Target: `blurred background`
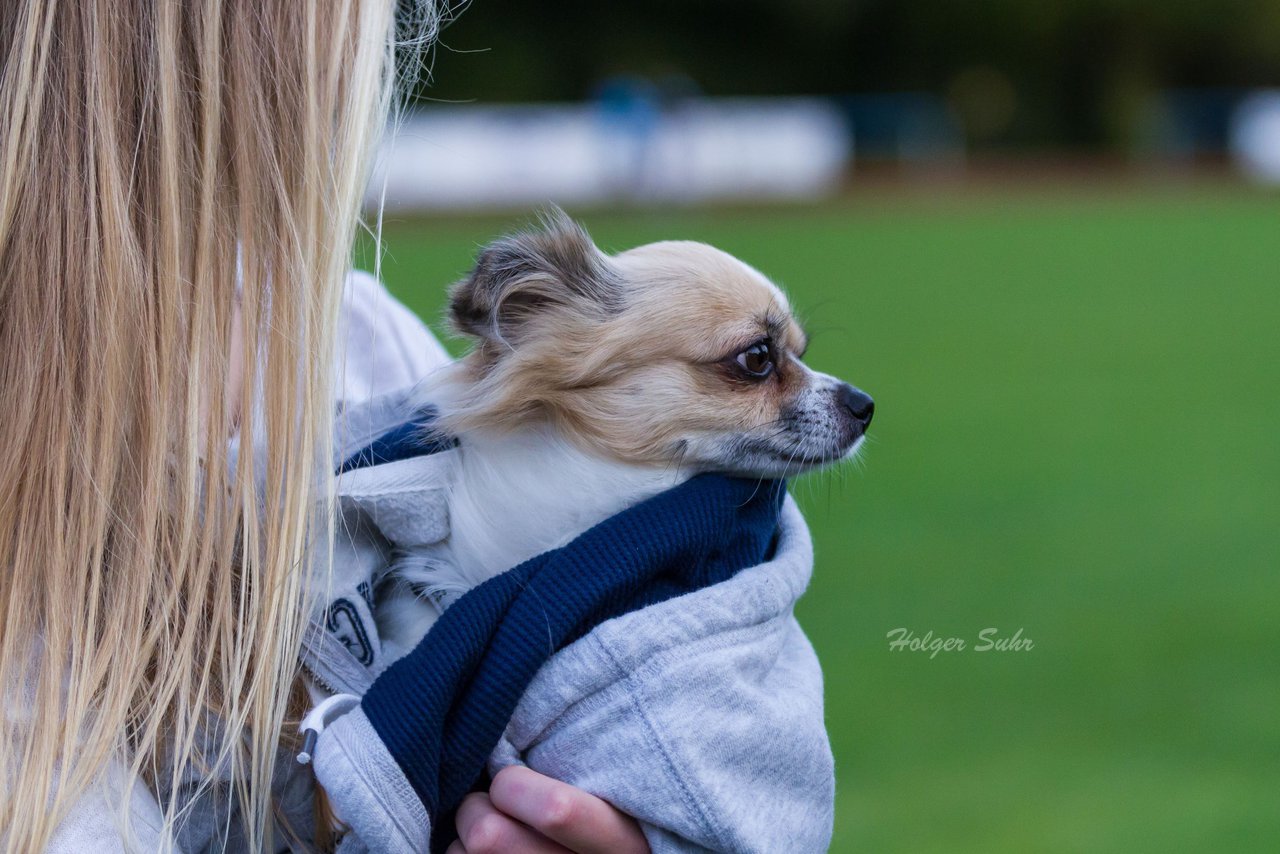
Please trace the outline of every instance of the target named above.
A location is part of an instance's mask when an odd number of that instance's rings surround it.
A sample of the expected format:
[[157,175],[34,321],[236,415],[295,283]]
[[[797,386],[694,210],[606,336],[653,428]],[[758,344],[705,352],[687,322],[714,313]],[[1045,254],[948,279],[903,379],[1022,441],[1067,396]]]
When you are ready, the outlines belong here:
[[[984,852],[1280,851],[1280,667],[1276,607],[1280,600],[1280,382],[1280,4],[1273,0],[852,0],[612,0],[608,3],[480,0],[453,15],[410,110],[388,139],[367,199],[384,213],[382,252],[366,240],[358,258],[438,330],[445,287],[466,272],[477,249],[548,202],[562,203],[610,251],[662,238],[703,239],[743,258],[785,286],[812,334],[809,364],[860,385],[877,399],[877,416],[860,462],[792,484],[814,530],[818,565],[798,615],[823,661],[838,788],[835,851]],[[890,648],[890,631],[965,639],[967,649],[937,654]],[[1032,649],[975,651],[982,630],[1033,640]]]

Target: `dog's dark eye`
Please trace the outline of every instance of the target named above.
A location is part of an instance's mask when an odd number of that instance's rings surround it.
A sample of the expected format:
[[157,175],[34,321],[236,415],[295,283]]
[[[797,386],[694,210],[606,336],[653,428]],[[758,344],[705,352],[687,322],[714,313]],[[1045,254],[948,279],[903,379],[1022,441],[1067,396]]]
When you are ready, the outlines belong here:
[[769,376],[775,367],[773,346],[771,341],[767,339],[752,345],[735,356],[736,364],[745,372],[755,378],[763,378]]

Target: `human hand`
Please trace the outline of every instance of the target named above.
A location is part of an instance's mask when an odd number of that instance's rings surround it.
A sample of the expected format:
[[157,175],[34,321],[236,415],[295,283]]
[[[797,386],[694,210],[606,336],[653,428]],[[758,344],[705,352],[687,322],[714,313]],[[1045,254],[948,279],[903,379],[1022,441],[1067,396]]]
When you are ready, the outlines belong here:
[[510,766],[496,774],[488,792],[468,795],[457,811],[455,823],[460,837],[447,849],[447,854],[505,854],[509,852],[542,854],[649,854],[650,848],[636,821],[603,800],[575,787],[520,766]]

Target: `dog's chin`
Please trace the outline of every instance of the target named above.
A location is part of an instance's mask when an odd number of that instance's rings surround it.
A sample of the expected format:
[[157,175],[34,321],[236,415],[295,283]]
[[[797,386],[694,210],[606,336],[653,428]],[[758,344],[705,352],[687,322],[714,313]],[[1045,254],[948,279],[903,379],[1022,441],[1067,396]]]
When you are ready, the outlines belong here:
[[740,477],[757,478],[787,478],[819,470],[855,456],[864,443],[865,435],[859,435],[852,440],[838,443],[803,443],[790,447],[736,443],[730,443],[723,454],[719,454],[703,469]]

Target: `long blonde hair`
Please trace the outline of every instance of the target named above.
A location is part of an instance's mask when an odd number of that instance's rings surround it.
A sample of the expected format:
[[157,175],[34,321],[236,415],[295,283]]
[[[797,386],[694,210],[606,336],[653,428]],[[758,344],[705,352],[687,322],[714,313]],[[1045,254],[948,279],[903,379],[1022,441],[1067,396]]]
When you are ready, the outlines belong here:
[[[389,104],[395,52],[394,0],[6,0],[0,6],[0,361],[0,688],[0,848],[41,850],[87,785],[114,761],[157,791],[170,791],[193,766],[225,769],[233,781],[252,850],[269,843],[270,782],[305,623],[309,546],[325,540],[336,317],[370,151]],[[244,442],[258,447],[227,465],[226,442],[236,417]],[[247,368],[239,396],[227,396],[232,350]],[[244,333],[233,332],[237,300]],[[167,804],[166,828],[178,820]]]

